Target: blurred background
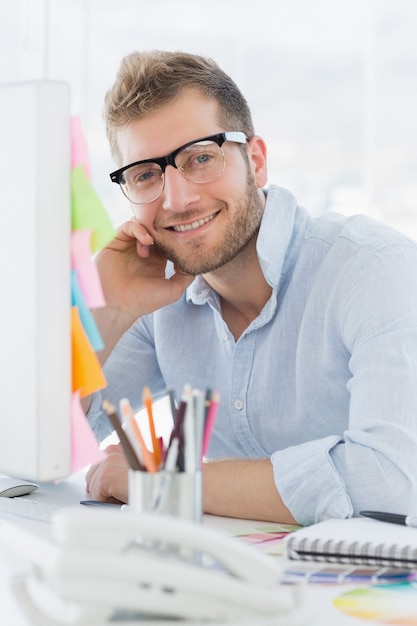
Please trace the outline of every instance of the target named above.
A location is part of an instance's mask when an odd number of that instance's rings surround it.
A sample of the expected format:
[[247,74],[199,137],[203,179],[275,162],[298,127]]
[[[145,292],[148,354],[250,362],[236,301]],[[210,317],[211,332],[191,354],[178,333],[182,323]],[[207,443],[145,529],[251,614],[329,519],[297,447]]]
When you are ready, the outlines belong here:
[[127,217],[129,208],[119,189],[111,183],[108,174],[115,166],[110,156],[101,114],[104,95],[114,80],[121,58],[133,50],[156,48],[179,49],[211,56],[235,79],[251,106],[257,133],[264,137],[269,148],[269,181],[290,189],[311,213],[317,215],[329,210],[350,214],[364,212],[390,224],[417,240],[417,0],[257,0],[252,2],[239,0],[97,0],[1,0],[0,5],[0,83],[47,78],[68,81],[72,91],[72,113],[80,116],[89,147],[93,184],[116,226]]

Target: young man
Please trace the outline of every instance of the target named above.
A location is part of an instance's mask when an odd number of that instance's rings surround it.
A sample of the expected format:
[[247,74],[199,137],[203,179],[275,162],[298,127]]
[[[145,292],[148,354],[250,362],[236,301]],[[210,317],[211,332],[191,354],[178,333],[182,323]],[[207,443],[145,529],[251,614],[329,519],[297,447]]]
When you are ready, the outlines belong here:
[[[417,507],[417,245],[403,236],[361,215],[349,218],[331,214],[312,219],[287,190],[267,185],[266,145],[254,132],[248,105],[233,81],[214,62],[191,54],[160,52],[134,53],[123,60],[116,83],[106,96],[105,117],[112,153],[120,169],[111,176],[131,202],[133,215],[97,260],[108,306],[97,317],[107,347],[103,355],[108,386],[104,394],[116,404],[125,395],[138,410],[145,384],[158,396],[171,386],[179,397],[186,382],[198,389],[212,388],[220,392],[221,402],[204,470],[204,511],[229,516],[309,524],[331,516],[349,517],[366,508],[411,513]],[[105,462],[88,470],[87,487],[93,498],[127,500],[127,465],[119,448],[112,446]],[[94,395],[88,416],[99,437],[105,436],[108,422],[101,412],[101,394]],[[173,272],[166,278],[167,259],[173,263]]]

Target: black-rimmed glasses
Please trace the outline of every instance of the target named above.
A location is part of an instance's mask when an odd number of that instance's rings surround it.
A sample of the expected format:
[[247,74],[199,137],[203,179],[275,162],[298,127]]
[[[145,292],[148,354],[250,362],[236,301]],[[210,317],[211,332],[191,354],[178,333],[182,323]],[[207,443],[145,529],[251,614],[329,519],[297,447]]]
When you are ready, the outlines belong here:
[[240,131],[230,131],[213,135],[186,143],[171,153],[163,157],[139,161],[120,168],[110,174],[112,182],[119,184],[125,196],[134,204],[145,204],[156,200],[162,192],[164,185],[164,174],[167,166],[170,165],[177,169],[188,181],[195,183],[204,183],[209,182],[219,177],[225,169],[225,158],[222,146],[227,141],[245,144],[248,140],[246,134]]

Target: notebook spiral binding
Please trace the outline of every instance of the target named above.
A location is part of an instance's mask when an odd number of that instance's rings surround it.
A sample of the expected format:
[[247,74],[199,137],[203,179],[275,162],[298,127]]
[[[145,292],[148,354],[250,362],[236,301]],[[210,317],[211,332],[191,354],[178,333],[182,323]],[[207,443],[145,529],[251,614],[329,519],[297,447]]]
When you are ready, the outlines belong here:
[[389,544],[345,540],[328,540],[303,538],[299,540],[296,533],[287,541],[287,554],[289,558],[299,560],[361,565],[379,565],[384,566],[417,568],[417,545],[404,545],[393,543]]

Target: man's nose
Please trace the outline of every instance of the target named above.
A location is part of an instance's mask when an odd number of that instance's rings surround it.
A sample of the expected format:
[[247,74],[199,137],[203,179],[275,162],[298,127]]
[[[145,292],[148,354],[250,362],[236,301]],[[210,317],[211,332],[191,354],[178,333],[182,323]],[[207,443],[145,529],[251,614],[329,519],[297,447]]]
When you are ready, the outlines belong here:
[[164,209],[180,212],[183,212],[190,203],[195,202],[200,199],[200,194],[195,183],[193,183],[187,180],[178,169],[170,165],[168,165],[165,170],[164,177],[163,201],[162,205]]

